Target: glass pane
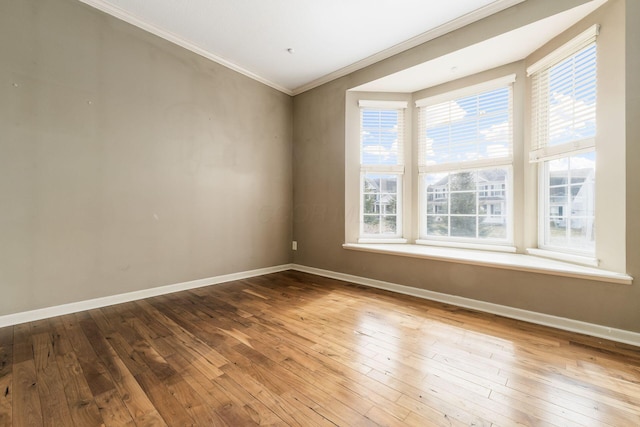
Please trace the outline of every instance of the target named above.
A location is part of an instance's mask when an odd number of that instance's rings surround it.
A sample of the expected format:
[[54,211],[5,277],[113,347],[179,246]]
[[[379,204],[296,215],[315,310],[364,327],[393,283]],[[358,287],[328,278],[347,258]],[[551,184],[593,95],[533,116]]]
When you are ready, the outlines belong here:
[[568,204],[567,186],[556,186],[549,188],[549,208],[550,215],[557,215],[562,216],[564,215],[564,211],[563,207],[567,206]]
[[428,215],[427,218],[427,234],[431,236],[448,236],[448,216],[436,216]]
[[479,225],[479,233],[480,237],[484,238],[499,239],[507,239],[506,217],[493,217],[489,218],[482,219]]
[[393,175],[389,176],[384,176],[382,180],[381,181],[381,192],[386,193],[396,193],[397,191],[397,177]]
[[440,214],[448,214],[448,178],[450,176],[446,173],[440,173],[438,174],[427,174],[422,177],[426,187],[426,191],[427,213]]
[[370,176],[365,176],[364,183],[364,193],[374,193],[378,191],[380,186],[380,182],[379,179],[375,178],[374,177],[369,175]]
[[555,218],[550,220],[549,226],[550,226],[547,237],[548,243],[553,246],[566,246],[568,241],[566,230],[567,230],[567,221],[563,218]]
[[506,205],[504,201],[496,200],[485,200],[480,202],[479,209],[479,215],[482,217],[486,217],[486,222],[490,222],[489,219],[496,218],[501,219],[506,213]]
[[397,214],[397,198],[395,195],[383,194],[381,197],[381,205],[383,209],[381,211],[382,214]]
[[429,200],[428,198],[427,205],[427,214],[448,215],[448,200],[442,200],[438,199],[434,200]]
[[424,183],[429,191],[433,186],[441,186],[446,187],[448,183],[448,173],[430,173],[423,176]]
[[450,187],[451,191],[475,190],[476,188],[475,172],[461,172],[459,173],[451,174],[450,178],[451,182]]
[[379,206],[377,202],[377,196],[374,194],[365,194],[364,196],[363,203],[364,201],[363,212],[366,214],[370,214],[379,213],[378,210]]
[[571,245],[579,250],[589,250],[593,247],[595,238],[595,229],[593,226],[593,221],[588,218],[573,218],[569,220]]
[[451,216],[451,236],[459,237],[476,238],[476,217],[463,217]]
[[364,215],[364,223],[363,232],[366,234],[377,234],[380,232],[379,227],[380,221],[380,217],[377,215]]
[[382,233],[392,234],[396,234],[397,229],[396,224],[396,216],[383,216],[382,219]]
[[465,192],[463,193],[451,193],[451,214],[476,214],[476,192]]

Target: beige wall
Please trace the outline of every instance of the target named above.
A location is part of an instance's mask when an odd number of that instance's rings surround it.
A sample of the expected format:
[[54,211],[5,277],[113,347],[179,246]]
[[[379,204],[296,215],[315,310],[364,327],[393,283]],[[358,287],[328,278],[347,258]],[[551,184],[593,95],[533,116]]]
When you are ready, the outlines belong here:
[[[345,93],[348,89],[509,30],[583,2],[579,1],[536,0],[527,2],[355,73],[294,97],[294,239],[298,241],[298,251],[293,255],[296,263],[504,305],[632,331],[640,332],[640,289],[637,284],[621,285],[437,261],[344,250],[341,246],[344,241],[345,181]],[[637,0],[610,0],[597,19],[605,19],[610,41],[618,33],[620,41],[626,36],[626,57],[622,48],[613,62],[624,69],[613,70],[614,65],[601,64],[599,78],[609,80],[606,86],[615,92],[626,111],[627,118],[640,118],[640,84],[630,77],[640,75],[638,44],[628,42],[639,40],[640,14]],[[626,248],[626,272],[640,278],[640,229],[637,218],[640,196],[639,156],[640,120],[627,119],[625,132],[614,133],[612,137],[622,138],[626,149]],[[545,49],[552,49],[570,35],[569,31],[531,57],[543,55]],[[532,236],[522,235],[520,239],[528,243]],[[535,191],[535,187],[529,184],[524,191]],[[602,125],[611,129],[611,122]]]
[[[626,34],[626,77],[625,81],[626,89],[626,184],[626,229],[627,267],[629,273],[640,281],[640,77],[640,1],[626,0],[625,26]],[[640,296],[637,292],[630,296],[637,305],[636,311],[640,312]]]
[[292,99],[288,96],[89,7],[75,0],[3,0],[0,4],[0,315],[290,262],[292,192],[291,159]]

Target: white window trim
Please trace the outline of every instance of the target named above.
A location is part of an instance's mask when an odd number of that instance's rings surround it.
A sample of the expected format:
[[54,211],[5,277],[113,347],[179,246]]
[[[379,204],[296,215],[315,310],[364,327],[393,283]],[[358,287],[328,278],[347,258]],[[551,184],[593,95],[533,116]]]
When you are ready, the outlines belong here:
[[376,100],[359,100],[357,105],[361,108],[370,108],[393,109],[405,109],[409,106],[407,101],[398,101]]
[[536,248],[527,248],[526,251],[527,254],[557,260],[594,267],[599,267],[599,260],[595,258],[588,257],[562,252],[558,252],[551,250]]
[[343,249],[375,253],[401,256],[488,267],[557,276],[598,281],[616,284],[631,285],[634,279],[629,275],[552,259],[527,254],[509,253],[501,253],[494,251],[487,251],[415,245],[410,244],[402,245],[367,244],[344,243]]
[[589,139],[580,140],[569,143],[553,146],[547,146],[530,152],[529,157],[530,163],[536,163],[561,158],[594,150],[595,146],[595,138],[587,138]]

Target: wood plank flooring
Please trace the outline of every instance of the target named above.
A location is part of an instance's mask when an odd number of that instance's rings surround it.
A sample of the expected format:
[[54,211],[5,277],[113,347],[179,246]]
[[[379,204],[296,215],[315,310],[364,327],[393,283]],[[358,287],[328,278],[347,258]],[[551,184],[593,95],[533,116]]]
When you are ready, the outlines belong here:
[[248,426],[252,425],[329,426],[640,426],[640,352],[638,348],[293,271],[288,271],[0,329],[0,426]]

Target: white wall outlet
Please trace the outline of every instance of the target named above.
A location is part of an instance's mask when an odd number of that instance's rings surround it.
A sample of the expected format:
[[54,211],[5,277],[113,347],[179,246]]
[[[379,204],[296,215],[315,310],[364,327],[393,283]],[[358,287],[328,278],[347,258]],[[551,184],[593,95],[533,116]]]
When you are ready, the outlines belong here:
[[297,241],[292,241],[292,250],[296,251],[297,249]]

